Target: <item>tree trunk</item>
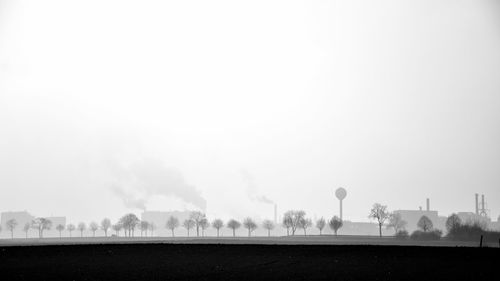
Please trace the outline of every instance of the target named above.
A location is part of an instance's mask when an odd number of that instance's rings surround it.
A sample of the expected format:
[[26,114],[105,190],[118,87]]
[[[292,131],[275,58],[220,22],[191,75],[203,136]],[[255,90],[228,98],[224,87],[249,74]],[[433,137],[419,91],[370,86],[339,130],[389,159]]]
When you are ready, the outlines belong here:
[[322,235],[322,229],[320,229],[320,235]]
[[382,224],[379,224],[379,236],[382,237],[382,229],[381,231],[382,227]]
[[217,227],[217,237],[219,237],[219,229]]
[[188,238],[190,236],[190,232],[188,227],[187,229],[187,234]]
[[197,237],[199,237],[199,228],[197,225],[196,230]]
[[304,228],[304,236],[307,236],[306,232],[306,228]]
[[232,229],[233,233],[233,237],[235,237],[235,228]]
[[251,236],[250,227],[248,230],[248,237],[250,237]]

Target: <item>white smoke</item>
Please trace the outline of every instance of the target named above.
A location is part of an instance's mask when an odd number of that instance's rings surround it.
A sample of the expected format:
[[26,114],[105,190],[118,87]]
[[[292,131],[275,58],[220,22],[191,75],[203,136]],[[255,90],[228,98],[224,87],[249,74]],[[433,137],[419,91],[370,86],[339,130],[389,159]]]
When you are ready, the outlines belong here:
[[[142,161],[138,161],[127,167],[120,167],[116,174],[120,185],[116,184],[112,187],[113,192],[121,198],[126,206],[145,210],[149,198],[156,195],[173,196],[178,198],[203,210],[206,210],[206,201],[196,187],[187,183],[181,173],[177,170],[173,168],[167,168],[160,160],[152,159],[143,159]],[[127,186],[132,192],[127,192],[119,185]],[[139,196],[133,194],[140,194]]]
[[248,197],[252,200],[255,201],[268,204],[274,204],[274,201],[263,195],[259,195],[257,185],[256,187],[254,176],[251,174],[245,169],[241,169],[240,172],[242,176],[243,181],[247,184],[246,189]]

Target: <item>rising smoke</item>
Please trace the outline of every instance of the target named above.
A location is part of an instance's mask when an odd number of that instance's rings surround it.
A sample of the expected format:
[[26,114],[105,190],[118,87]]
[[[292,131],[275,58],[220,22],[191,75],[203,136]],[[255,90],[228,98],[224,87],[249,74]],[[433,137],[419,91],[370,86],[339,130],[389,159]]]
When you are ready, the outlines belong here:
[[247,184],[246,189],[248,197],[253,201],[255,201],[268,204],[274,204],[274,201],[263,195],[259,195],[257,186],[255,183],[255,179],[253,175],[249,173],[246,169],[241,169],[240,172],[242,176],[243,181]]
[[[184,178],[180,172],[173,168],[167,168],[160,160],[150,159],[144,159],[144,160],[136,162],[126,167],[121,167],[119,173],[117,173],[117,181],[120,183],[115,183],[111,188],[115,195],[119,196],[123,201],[126,207],[135,208],[145,210],[149,198],[154,195],[173,196],[178,198],[203,210],[206,210],[206,201],[201,195],[199,191],[192,185],[187,184]],[[132,192],[127,192],[123,187],[125,186]]]
[[140,198],[138,198],[134,195],[128,192],[122,187],[116,184],[111,185],[111,189],[115,195],[119,197],[127,208],[140,209],[144,211],[146,210],[146,204],[147,200]]

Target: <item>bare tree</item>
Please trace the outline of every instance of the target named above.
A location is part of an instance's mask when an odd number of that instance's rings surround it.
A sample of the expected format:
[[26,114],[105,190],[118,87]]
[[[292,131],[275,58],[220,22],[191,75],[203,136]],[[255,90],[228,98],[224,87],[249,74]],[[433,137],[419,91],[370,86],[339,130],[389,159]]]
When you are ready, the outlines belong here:
[[241,223],[236,220],[232,219],[228,221],[227,226],[228,228],[232,229],[233,237],[235,237],[235,233],[236,229],[238,229],[241,225]]
[[28,238],[28,234],[30,227],[31,229],[31,225],[28,221],[27,224],[26,222],[23,228],[24,233],[25,231],[25,237],[26,239]]
[[307,228],[311,227],[312,226],[312,222],[311,219],[309,219],[303,218],[299,220],[297,228],[301,228],[304,230],[304,234],[306,237],[307,233]]
[[62,232],[65,228],[64,225],[60,224],[59,223],[56,227],[56,229],[59,233],[60,238],[62,238]]
[[267,230],[268,233],[268,237],[270,237],[270,233],[272,229],[273,230],[275,226],[273,222],[270,220],[264,220],[262,224],[263,228]]
[[[455,230],[462,225],[462,221],[458,215],[454,213],[448,217],[446,221],[446,228],[448,233],[453,233],[454,231]],[[500,221],[500,216],[499,219],[498,221]]]
[[92,231],[93,235],[94,238],[95,236],[95,234],[98,229],[99,229],[99,225],[95,222],[91,222],[89,225],[89,229]]
[[67,227],[67,229],[70,235],[71,238],[72,236],[72,230],[73,232],[76,228],[74,224],[68,224]]
[[195,226],[195,222],[191,219],[185,219],[183,223],[183,227],[186,228],[187,232],[187,235],[189,238],[190,234],[190,229],[194,227]]
[[248,217],[249,218],[244,219],[243,224],[244,227],[248,229],[248,236],[250,237],[252,232],[258,227],[256,223],[252,219]]
[[9,219],[6,223],[7,228],[11,233],[11,239],[13,239],[13,237],[14,231],[16,227],[18,224],[18,222],[13,218],[11,219]]
[[387,228],[393,228],[395,232],[396,233],[397,233],[401,230],[402,230],[406,227],[407,223],[404,219],[403,221],[401,214],[399,213],[392,212],[389,217],[389,221],[387,225]]
[[433,224],[431,220],[426,216],[424,214],[419,220],[417,224],[417,226],[425,232],[432,230],[433,226]]
[[377,220],[377,221],[379,228],[379,236],[382,237],[382,227],[385,222],[389,217],[389,211],[387,210],[387,206],[383,205],[379,203],[375,203],[372,208],[370,212],[369,218]]
[[287,234],[288,232],[288,228],[292,229],[291,230],[291,234],[294,235],[296,231],[299,226],[299,222],[303,219],[304,219],[306,214],[305,211],[301,210],[289,210],[284,214],[284,218],[283,221],[285,226],[287,226]]
[[109,218],[104,218],[101,222],[101,228],[104,232],[105,233],[105,237],[107,237],[108,231],[109,230],[111,226],[111,222]]
[[221,228],[224,227],[224,222],[220,219],[215,219],[212,223],[212,227],[216,229],[217,233],[217,237],[219,237],[219,233]]
[[199,236],[199,228],[201,227],[201,223],[206,217],[204,213],[197,211],[195,211],[190,213],[190,218],[194,223],[195,224],[197,237]]
[[318,228],[320,232],[320,235],[322,235],[322,231],[326,225],[326,221],[325,220],[322,216],[319,220],[317,220],[316,224],[316,228]]
[[81,233],[81,237],[83,237],[83,233],[86,229],[86,224],[84,222],[80,222],[77,227],[77,228]]
[[139,226],[141,231],[141,238],[143,235],[144,232],[146,237],[147,237],[147,232],[149,228],[149,223],[146,221],[141,221]]
[[52,224],[52,222],[48,219],[41,217],[34,219],[31,224],[34,229],[38,230],[39,238],[43,238],[43,234],[44,230],[48,230],[51,228]]
[[112,228],[115,232],[115,235],[118,236],[119,236],[119,233],[123,227],[120,223],[117,223],[113,225]]
[[206,236],[205,235],[205,231],[210,225],[207,219],[205,218],[200,221],[200,226],[202,230],[202,237]]
[[343,226],[343,222],[339,217],[335,216],[329,221],[329,225],[332,230],[333,230],[335,235],[337,236],[337,233],[339,229]]
[[292,225],[292,218],[289,216],[284,216],[283,218],[282,225],[285,229],[286,227],[287,235],[288,237],[290,234],[290,229]]
[[[175,237],[175,230],[179,225],[179,221],[176,217],[172,216],[170,216],[166,223],[166,228],[171,230],[172,237]],[[191,225],[190,228],[192,227]],[[189,233],[189,230],[188,231]],[[189,234],[188,235],[189,237]]]
[[119,224],[121,224],[125,232],[125,236],[126,236],[130,237],[134,235],[135,228],[139,223],[140,221],[135,214],[130,213],[125,215],[119,220]]

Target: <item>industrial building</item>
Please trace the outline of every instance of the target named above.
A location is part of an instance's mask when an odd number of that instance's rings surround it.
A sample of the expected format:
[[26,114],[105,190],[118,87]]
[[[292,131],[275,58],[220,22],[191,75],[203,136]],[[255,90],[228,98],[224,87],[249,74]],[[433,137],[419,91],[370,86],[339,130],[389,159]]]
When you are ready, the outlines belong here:
[[25,224],[30,223],[31,225],[31,223],[34,218],[34,216],[33,216],[26,211],[20,211],[18,212],[2,212],[1,215],[1,219],[0,221],[3,232],[5,232],[3,236],[8,235],[9,235],[10,238],[10,233],[6,233],[9,232],[9,231],[6,225],[7,221],[12,220],[10,219],[15,219],[17,223],[17,225],[14,231],[14,235],[15,237],[20,236],[26,236],[23,232],[23,228]]
[[[446,224],[447,216],[439,216],[438,211],[431,210],[429,197],[426,201],[426,209],[422,211],[422,207],[418,210],[396,210],[393,212],[401,214],[403,220],[407,222],[406,230],[410,232],[418,229],[417,224],[419,220],[422,216],[427,216],[432,221],[434,228],[446,232]],[[481,203],[479,200],[479,194],[475,194],[475,212],[458,212],[456,213],[463,223],[472,223],[477,222],[492,230],[500,230],[500,216],[497,222],[492,222],[489,216],[489,211],[486,206],[485,196],[481,194]]]
[[[26,224],[31,224],[35,217],[26,211],[21,211],[17,212],[1,212],[1,225],[3,232],[4,232],[2,236],[10,236],[10,232],[5,224],[11,219],[16,219],[17,224],[14,230],[14,237],[26,237],[26,234],[23,229]],[[66,217],[44,217],[51,221],[52,225],[50,230],[44,230],[44,237],[55,237],[59,235],[55,227],[60,224],[64,226],[66,225]],[[28,232],[28,237],[32,237],[35,235],[35,231],[31,228]]]

